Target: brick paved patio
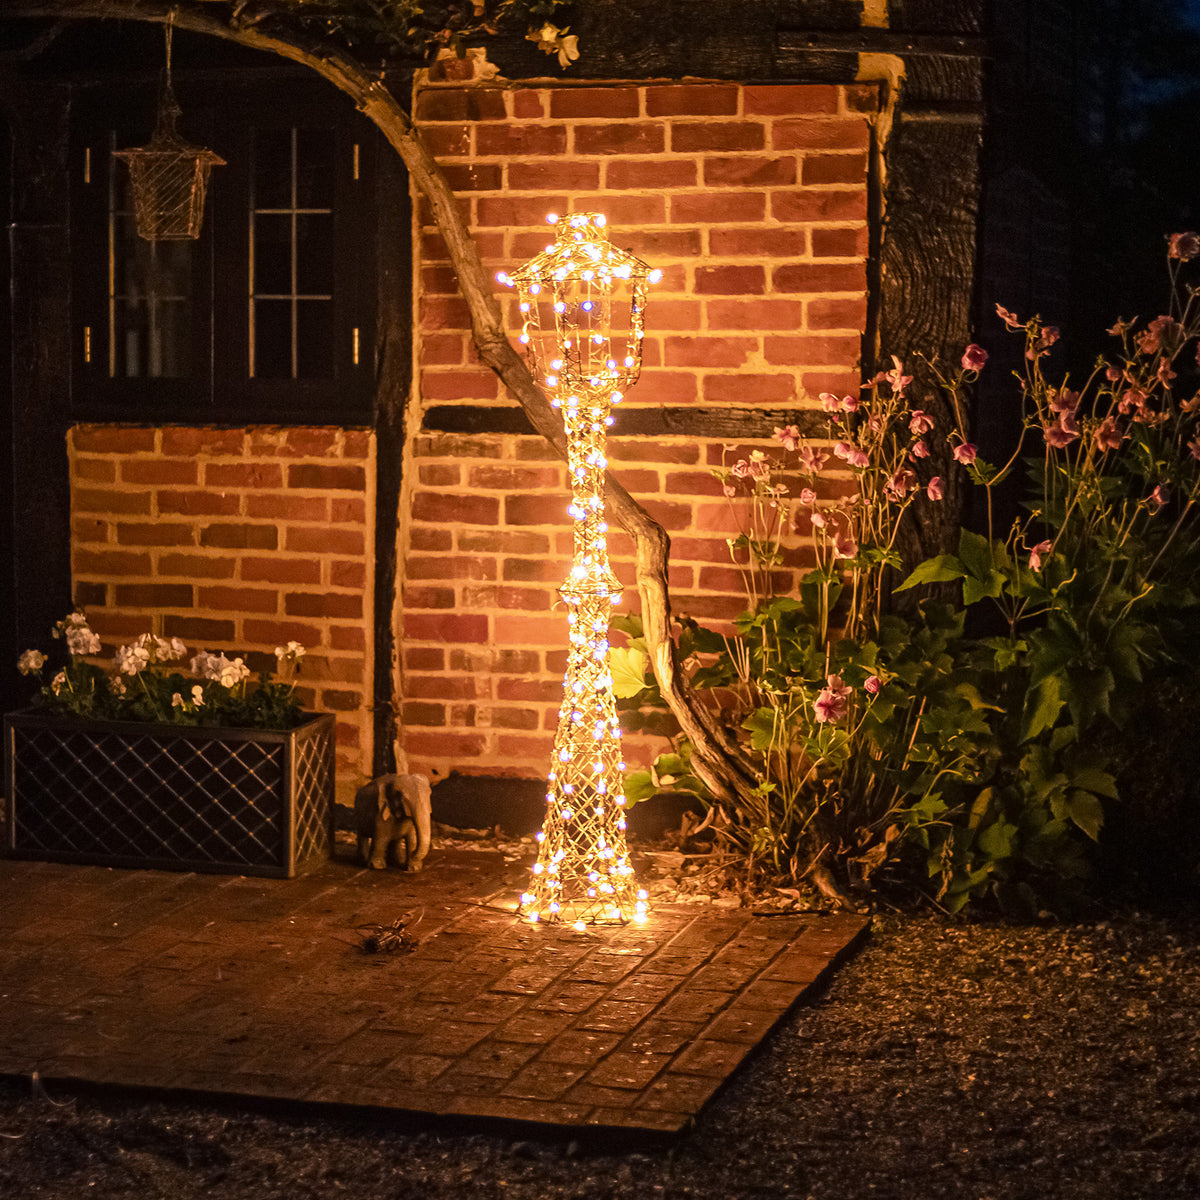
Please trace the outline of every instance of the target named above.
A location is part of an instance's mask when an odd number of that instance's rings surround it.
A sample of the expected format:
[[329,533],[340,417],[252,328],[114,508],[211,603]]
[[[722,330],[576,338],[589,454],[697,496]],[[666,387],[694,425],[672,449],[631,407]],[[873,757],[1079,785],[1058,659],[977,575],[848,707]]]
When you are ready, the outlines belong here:
[[[632,1135],[669,1136],[683,1129],[769,1031],[863,937],[868,921],[858,916],[760,916],[697,905],[658,906],[646,925],[589,931],[529,926],[512,912],[526,870],[489,851],[435,851],[423,873],[373,872],[340,861],[293,881],[113,870],[0,860],[0,1075],[118,1086],[462,1119],[530,1123],[582,1132],[618,1128]],[[368,955],[361,950],[358,927],[406,918],[420,945],[411,953]]]

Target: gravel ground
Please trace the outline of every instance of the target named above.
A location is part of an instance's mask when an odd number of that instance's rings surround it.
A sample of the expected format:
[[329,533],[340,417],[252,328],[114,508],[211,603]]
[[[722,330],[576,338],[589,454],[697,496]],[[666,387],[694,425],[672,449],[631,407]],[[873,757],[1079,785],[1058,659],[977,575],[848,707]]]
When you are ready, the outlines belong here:
[[321,1197],[491,1199],[693,1197],[702,1200],[772,1197],[850,1200],[867,1197],[973,1200],[1196,1200],[1200,1187],[1200,916],[1162,918],[1135,914],[1098,923],[1017,927],[954,923],[927,917],[879,916],[873,938],[815,1006],[795,1012],[671,1151],[610,1154],[578,1146],[475,1135],[407,1134],[331,1120],[297,1120],[172,1104],[64,1096],[57,1088],[38,1098],[0,1086],[0,1197],[78,1199],[83,1196],[226,1200]]

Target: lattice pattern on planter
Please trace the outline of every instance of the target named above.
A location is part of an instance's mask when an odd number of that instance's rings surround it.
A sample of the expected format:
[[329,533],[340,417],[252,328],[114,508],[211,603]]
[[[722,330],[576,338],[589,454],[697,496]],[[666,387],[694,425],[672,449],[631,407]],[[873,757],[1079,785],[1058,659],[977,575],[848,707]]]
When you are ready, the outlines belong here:
[[328,719],[289,733],[111,726],[42,720],[28,713],[10,717],[10,849],[23,857],[289,876],[308,860],[327,854],[332,751]]

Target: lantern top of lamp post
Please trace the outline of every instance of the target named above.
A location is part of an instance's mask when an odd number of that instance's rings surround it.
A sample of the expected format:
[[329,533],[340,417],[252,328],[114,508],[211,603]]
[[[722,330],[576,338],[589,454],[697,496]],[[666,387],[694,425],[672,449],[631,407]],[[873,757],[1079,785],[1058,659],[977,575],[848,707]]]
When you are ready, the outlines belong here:
[[496,277],[500,283],[523,290],[577,281],[607,288],[619,280],[635,283],[658,283],[662,272],[651,268],[638,257],[613,245],[604,232],[606,219],[602,213],[582,212],[560,217],[551,213],[546,220],[556,227],[555,241],[511,276],[501,271]]

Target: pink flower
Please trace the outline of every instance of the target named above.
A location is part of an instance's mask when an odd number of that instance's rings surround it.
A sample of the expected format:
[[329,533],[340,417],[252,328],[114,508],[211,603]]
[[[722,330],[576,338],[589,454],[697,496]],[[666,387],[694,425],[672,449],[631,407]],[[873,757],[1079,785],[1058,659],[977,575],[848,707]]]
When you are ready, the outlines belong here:
[[911,411],[909,424],[912,434],[919,437],[933,429],[934,423],[931,417],[922,410],[916,409]]
[[799,445],[800,431],[795,424],[782,427],[774,427],[774,437],[789,451],[796,451]]
[[885,486],[886,493],[890,499],[898,501],[903,499],[915,484],[915,474],[909,469],[900,469],[895,472]]
[[819,473],[828,460],[829,456],[827,452],[812,447],[808,445],[803,445],[798,452],[802,466],[809,472],[813,474]]
[[845,395],[841,398],[840,405],[842,411],[851,413],[856,411],[859,407],[859,398],[849,395]]
[[771,465],[765,454],[759,450],[755,450],[750,453],[749,474],[756,479],[764,478],[769,475]]
[[1073,430],[1067,427],[1063,420],[1065,416],[1074,423],[1068,414],[1062,414],[1059,421],[1045,427],[1044,432],[1044,437],[1047,444],[1054,448],[1064,448],[1072,443],[1079,435],[1077,429]]
[[826,527],[827,523],[825,518],[819,510],[814,510],[810,515],[810,521],[814,528],[823,529]]
[[838,558],[853,558],[858,552],[858,545],[851,535],[839,532],[835,537],[834,548]]
[[1050,389],[1048,396],[1048,405],[1051,411],[1060,414],[1064,413],[1075,414],[1081,398],[1081,393],[1064,387],[1060,389]]
[[865,451],[858,447],[853,447],[850,455],[847,460],[850,465],[857,468],[866,468],[869,464],[869,458]]
[[1159,484],[1153,490],[1151,494],[1147,499],[1147,503],[1152,513],[1157,513],[1170,500],[1170,491],[1166,484]]
[[831,393],[826,392],[822,392],[819,396],[824,411],[831,413],[837,413],[840,409],[840,402],[838,398]]
[[1178,377],[1172,369],[1168,358],[1164,357],[1159,360],[1156,372],[1157,379],[1164,387],[1169,386],[1170,382]]
[[828,675],[827,686],[820,691],[814,704],[814,715],[817,723],[831,723],[842,719],[846,714],[852,689],[844,685],[839,675]]
[[977,445],[970,443],[964,442],[954,447],[953,456],[956,461],[964,465],[969,465],[975,462],[977,455]]
[[1194,232],[1188,231],[1170,235],[1168,249],[1169,258],[1187,261],[1196,257],[1200,252],[1200,237]]
[[1106,380],[1110,382],[1118,382],[1122,377],[1122,373],[1121,369],[1113,365],[1109,365],[1106,369],[1105,374]]
[[1144,354],[1154,354],[1161,350],[1170,353],[1178,349],[1183,333],[1183,327],[1169,315],[1161,315],[1151,322],[1146,329],[1136,336],[1135,340],[1139,351]]
[[896,393],[901,393],[911,381],[913,377],[904,375],[902,362],[897,356],[892,355],[893,369],[882,376],[889,382]]
[[1031,348],[1026,350],[1026,358],[1031,360],[1046,354],[1051,346],[1059,340],[1060,332],[1057,326],[1042,326]]
[[1022,323],[1016,314],[1004,308],[997,302],[996,307],[997,315],[1003,320],[1007,327],[1011,330],[1022,328]]
[[1200,434],[1187,443],[1187,447],[1193,457],[1200,462]]
[[922,440],[918,439],[910,449],[910,455],[915,459],[922,459],[929,456],[929,451],[926,443]]
[[750,472],[749,464],[743,459],[739,459],[733,465],[731,469],[731,474],[736,478],[745,478]]
[[1030,554],[1029,565],[1031,570],[1038,572],[1042,569],[1043,560],[1043,556],[1050,551],[1052,544],[1051,540],[1044,540],[1031,549]]
[[962,368],[966,371],[979,372],[985,365],[989,356],[987,351],[977,344],[972,343],[968,345],[964,351],[961,361]]
[[934,501],[939,501],[944,498],[944,494],[941,476],[935,476],[930,479],[926,489],[929,500]]
[[1126,331],[1131,328],[1134,322],[1130,320],[1118,319],[1112,327],[1107,328],[1105,332],[1112,336],[1123,336]]
[[726,497],[732,497],[736,495],[737,488],[732,483],[725,481],[722,486],[723,492]]
[[863,686],[864,691],[871,695],[877,695],[882,685],[881,681],[877,675],[872,674],[864,681]]
[[1108,416],[1095,431],[1093,436],[1095,448],[1099,451],[1113,450],[1118,449],[1121,443],[1123,436],[1118,428],[1114,418]]
[[835,456],[848,462],[855,448],[850,443],[844,442],[839,442],[834,445],[833,452]]
[[798,499],[800,504],[807,507],[814,505],[817,501],[817,494],[812,489],[804,488],[799,494]]

